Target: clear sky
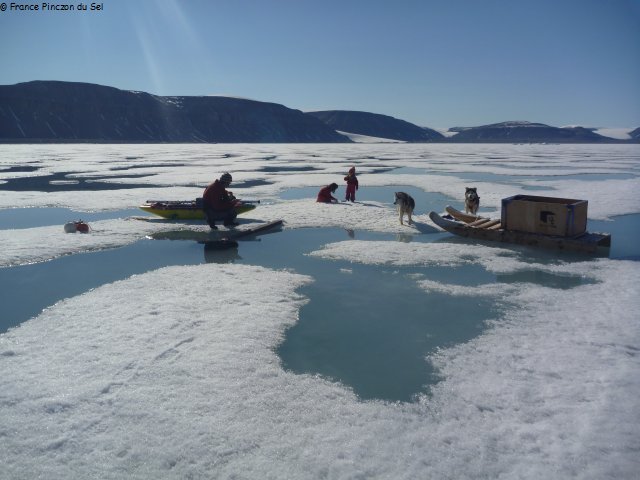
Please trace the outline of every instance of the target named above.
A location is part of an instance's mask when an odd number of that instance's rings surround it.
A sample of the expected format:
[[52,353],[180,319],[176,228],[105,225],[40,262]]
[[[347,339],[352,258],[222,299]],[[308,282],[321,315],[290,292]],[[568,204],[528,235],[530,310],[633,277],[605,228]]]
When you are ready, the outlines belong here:
[[[510,120],[525,120],[559,126],[640,127],[640,0],[102,0],[102,11],[42,11],[43,3],[24,0],[12,3],[39,6],[39,11],[12,11],[11,2],[0,0],[7,10],[0,12],[0,85],[36,80],[58,80],[87,82],[162,95],[229,95],[279,103],[302,111],[335,109],[367,111],[389,115],[426,127],[474,126]],[[77,9],[80,0],[54,0],[50,5],[72,5]]]

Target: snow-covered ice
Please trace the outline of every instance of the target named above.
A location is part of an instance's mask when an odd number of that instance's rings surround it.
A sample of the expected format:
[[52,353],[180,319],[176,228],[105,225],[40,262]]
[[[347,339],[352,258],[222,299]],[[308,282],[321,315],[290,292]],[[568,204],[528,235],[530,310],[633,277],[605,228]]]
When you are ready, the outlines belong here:
[[[275,351],[307,299],[298,291],[314,279],[298,273],[236,263],[168,267],[117,281],[60,302],[0,337],[0,478],[533,478],[632,479],[640,470],[640,387],[639,262],[603,258],[537,260],[516,248],[455,242],[364,241],[355,239],[326,245],[309,254],[330,261],[345,260],[358,264],[451,268],[474,265],[495,274],[534,270],[590,280],[567,290],[525,282],[484,284],[469,288],[416,275],[408,277],[428,294],[435,291],[458,297],[480,295],[507,305],[483,333],[467,343],[439,349],[428,360],[437,366],[443,379],[413,403],[362,401],[346,386],[312,375],[285,372]],[[240,197],[261,199],[260,207],[246,215],[248,222],[284,219],[287,228],[335,227],[419,236],[435,232],[424,213],[416,216],[417,226],[400,226],[391,203],[366,201],[366,186],[405,185],[460,198],[465,172],[536,176],[536,193],[588,199],[591,220],[640,213],[640,153],[638,146],[468,145],[361,144],[357,145],[68,145],[0,146],[0,180],[59,172],[117,177],[116,165],[147,177],[113,178],[114,190],[56,192],[0,191],[1,208],[60,206],[83,210],[116,210],[132,208],[148,198],[192,198],[223,171],[233,172],[235,182],[258,182],[252,187],[232,189]],[[166,221],[123,218],[93,222],[90,235],[64,234],[61,225],[0,231],[2,268],[93,250],[115,248],[176,226]],[[361,186],[356,204],[320,205],[311,199],[281,201],[278,193],[297,186],[317,187],[340,179],[352,164],[358,169]],[[477,182],[483,209],[499,209],[501,197],[527,192],[522,183]],[[563,174],[622,173],[629,178],[588,181],[562,178]],[[393,174],[389,167],[424,167],[425,175]],[[149,188],[117,189],[118,182],[149,183]],[[42,167],[35,172],[14,172],[6,168],[21,165]],[[284,168],[304,165],[315,169],[303,172]],[[281,165],[281,171],[261,170],[266,165]],[[204,226],[184,225],[189,229],[207,230]]]

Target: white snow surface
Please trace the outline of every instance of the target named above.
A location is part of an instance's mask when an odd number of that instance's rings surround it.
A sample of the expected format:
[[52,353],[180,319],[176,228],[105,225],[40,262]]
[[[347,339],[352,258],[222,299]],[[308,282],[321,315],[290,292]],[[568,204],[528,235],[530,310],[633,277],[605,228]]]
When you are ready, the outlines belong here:
[[[639,262],[604,259],[538,264],[522,257],[521,250],[464,243],[414,243],[351,240],[327,245],[310,255],[365,264],[456,267],[476,264],[494,274],[533,270],[593,279],[568,291],[521,283],[466,287],[410,276],[426,292],[490,297],[507,305],[483,334],[466,343],[438,350],[429,360],[439,368],[443,380],[413,404],[359,400],[348,387],[315,376],[286,373],[274,351],[306,300],[297,290],[313,278],[256,266],[209,264],[168,267],[115,282],[62,301],[0,337],[0,478],[170,478],[383,478],[404,479],[527,478],[633,479],[640,470],[640,323]],[[434,231],[423,213],[414,227],[400,226],[391,203],[361,201],[354,204],[320,205],[312,199],[284,201],[277,198],[279,191],[298,186],[320,186],[337,180],[351,166],[357,166],[363,199],[368,185],[408,185],[459,198],[466,183],[455,175],[467,172],[513,175],[535,174],[547,191],[534,193],[588,199],[590,219],[640,212],[639,146],[363,145],[249,145],[109,146],[80,145],[0,146],[0,180],[35,173],[2,171],[3,167],[28,164],[44,167],[42,173],[72,171],[87,175],[119,174],[112,166],[139,166],[133,172],[150,176],[116,181],[148,182],[151,188],[57,193],[0,191],[0,208],[62,206],[88,210],[132,208],[148,198],[192,198],[223,171],[232,171],[235,181],[266,180],[273,184],[234,190],[240,197],[261,199],[264,203],[247,215],[246,223],[283,218],[288,229],[327,226],[419,235]],[[169,222],[120,219],[93,222],[90,235],[64,234],[61,226],[0,231],[0,266],[9,267],[89,250],[119,247],[155,232],[177,228]],[[477,181],[483,208],[498,208],[502,197],[524,192],[519,186]],[[623,180],[580,181],[561,178],[568,174],[613,173],[629,175]],[[391,166],[429,168],[426,175],[376,173]],[[264,165],[313,166],[315,171],[262,172]]]
[[447,137],[451,137],[455,136],[458,132],[456,131],[452,131],[448,128],[435,128],[433,129],[440,133],[444,136]]
[[376,137],[354,133],[351,133],[337,130],[337,132],[342,135],[347,137],[354,142],[359,143],[407,143],[401,140],[389,139],[380,137]]
[[630,134],[635,128],[616,128],[610,127],[612,128],[597,128],[593,131],[600,135],[605,136],[611,138],[623,140],[628,140],[632,138]]

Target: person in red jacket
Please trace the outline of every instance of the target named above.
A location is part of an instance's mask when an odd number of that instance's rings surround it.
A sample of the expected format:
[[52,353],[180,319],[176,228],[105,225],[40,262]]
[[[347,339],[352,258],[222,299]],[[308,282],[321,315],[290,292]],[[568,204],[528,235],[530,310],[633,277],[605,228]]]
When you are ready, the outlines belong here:
[[336,183],[332,183],[324,187],[320,190],[317,196],[317,202],[326,203],[337,203],[338,201],[332,194],[337,190],[338,186]]
[[216,180],[205,189],[203,196],[203,209],[208,223],[211,229],[218,229],[215,225],[215,221],[223,221],[225,226],[234,226],[239,224],[235,220],[237,214],[235,207],[239,202],[228,189],[232,181],[232,176],[228,173],[224,173],[219,180]]
[[347,183],[345,201],[349,201],[354,202],[355,200],[355,191],[358,190],[358,180],[355,174],[355,167],[350,167],[352,168],[348,171],[348,175],[344,179]]

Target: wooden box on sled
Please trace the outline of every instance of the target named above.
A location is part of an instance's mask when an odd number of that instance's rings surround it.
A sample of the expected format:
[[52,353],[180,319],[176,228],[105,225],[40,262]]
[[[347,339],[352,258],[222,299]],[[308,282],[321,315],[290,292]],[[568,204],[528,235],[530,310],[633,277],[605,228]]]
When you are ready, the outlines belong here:
[[587,226],[587,213],[588,201],[580,200],[550,197],[522,195],[516,195],[502,200],[501,220],[503,228],[510,230],[559,236],[575,236],[585,233]]

